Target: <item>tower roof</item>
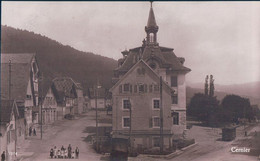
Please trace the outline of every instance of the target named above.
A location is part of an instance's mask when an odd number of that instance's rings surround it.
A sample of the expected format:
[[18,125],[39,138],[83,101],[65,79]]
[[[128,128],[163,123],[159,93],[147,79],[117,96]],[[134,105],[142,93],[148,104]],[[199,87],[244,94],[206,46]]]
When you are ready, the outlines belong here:
[[154,12],[152,6],[152,1],[151,4],[148,20],[147,25],[148,28],[153,27],[158,27],[156,23]]

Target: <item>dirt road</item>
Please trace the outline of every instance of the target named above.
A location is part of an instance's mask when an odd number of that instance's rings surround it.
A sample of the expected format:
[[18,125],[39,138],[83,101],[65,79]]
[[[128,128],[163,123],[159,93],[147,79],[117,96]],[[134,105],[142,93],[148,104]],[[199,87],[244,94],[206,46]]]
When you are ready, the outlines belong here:
[[[41,161],[50,160],[54,161],[57,160],[61,161],[62,159],[53,159],[49,159],[49,153],[51,147],[57,146],[59,149],[63,145],[66,149],[70,143],[74,151],[77,145],[80,151],[80,158],[76,160],[89,161],[96,161],[100,160],[101,155],[98,154],[92,149],[90,144],[84,141],[84,139],[88,134],[83,132],[87,126],[95,126],[95,120],[92,118],[95,116],[91,115],[85,114],[85,116],[78,118],[74,120],[66,120],[58,121],[44,130],[43,137],[41,141],[39,136],[30,138],[25,144],[23,148],[23,153],[32,154],[32,155],[28,157],[23,159],[23,161]],[[67,160],[69,159],[64,159],[62,160]],[[38,134],[39,135],[39,131]]]

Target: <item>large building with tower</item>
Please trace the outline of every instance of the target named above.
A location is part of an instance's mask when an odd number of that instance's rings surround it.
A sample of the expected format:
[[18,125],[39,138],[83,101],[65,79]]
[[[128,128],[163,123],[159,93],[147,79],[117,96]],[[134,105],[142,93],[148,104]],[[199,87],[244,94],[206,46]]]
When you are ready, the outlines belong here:
[[[145,27],[145,31],[147,35],[141,46],[128,50],[122,52],[124,58],[118,59],[118,66],[114,71],[114,76],[113,81],[114,85],[110,90],[112,93],[113,118],[112,123],[112,138],[129,138],[131,135],[131,146],[143,150],[161,146],[160,145],[160,136],[163,135],[164,148],[171,148],[172,144],[172,140],[182,135],[184,130],[186,129],[186,94],[185,75],[192,70],[184,66],[185,59],[181,57],[177,57],[173,51],[173,48],[161,47],[157,41],[157,33],[160,27],[157,25],[153,9],[151,4],[147,25]],[[163,124],[161,124],[161,117],[162,115]],[[160,76],[162,79],[162,83],[160,83]],[[163,125],[162,129],[159,127]],[[160,112],[162,108],[162,114]],[[160,91],[160,86],[162,90]]]

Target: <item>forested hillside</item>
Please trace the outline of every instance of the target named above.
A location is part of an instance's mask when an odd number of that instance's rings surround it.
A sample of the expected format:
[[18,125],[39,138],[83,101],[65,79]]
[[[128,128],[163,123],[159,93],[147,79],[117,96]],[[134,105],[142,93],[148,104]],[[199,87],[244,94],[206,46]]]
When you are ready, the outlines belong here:
[[113,69],[117,66],[117,62],[113,59],[97,55],[90,52],[83,52],[75,49],[69,46],[62,45],[62,44],[56,41],[41,35],[35,33],[6,26],[1,26],[1,53],[36,53],[36,56],[40,69],[43,73],[44,78],[46,87],[54,77],[61,76],[67,76],[71,77],[76,81],[82,83],[85,91],[88,87],[92,87],[96,82],[98,78],[99,81],[104,87],[109,88],[111,87],[111,80],[113,73]]

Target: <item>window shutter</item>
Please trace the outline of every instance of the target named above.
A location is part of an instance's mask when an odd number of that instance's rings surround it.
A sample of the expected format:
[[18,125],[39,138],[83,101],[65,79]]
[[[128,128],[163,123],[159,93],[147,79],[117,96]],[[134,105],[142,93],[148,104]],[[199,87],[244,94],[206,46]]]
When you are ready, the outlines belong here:
[[147,84],[144,84],[144,91],[146,94],[147,90]]
[[149,92],[151,93],[153,89],[153,85],[151,85],[153,84],[149,85]]
[[119,88],[119,93],[122,93],[122,85],[120,85]]
[[177,87],[177,76],[171,76],[171,87]]
[[152,120],[153,122],[152,118],[149,118],[149,127],[152,128],[153,124],[153,123]]
[[130,89],[130,93],[132,93],[132,85],[130,83],[129,87]]
[[134,92],[137,93],[137,85],[134,85]]

